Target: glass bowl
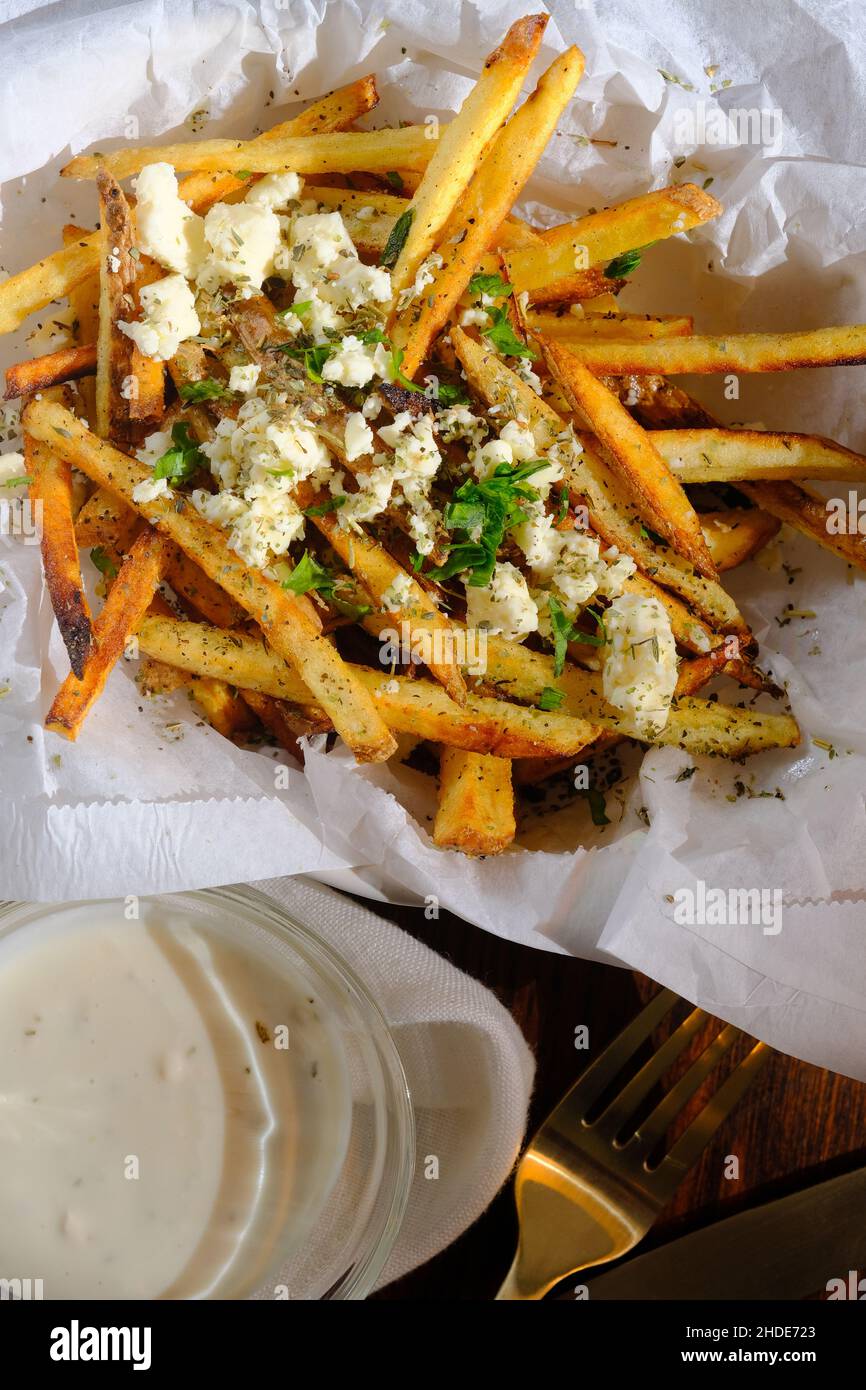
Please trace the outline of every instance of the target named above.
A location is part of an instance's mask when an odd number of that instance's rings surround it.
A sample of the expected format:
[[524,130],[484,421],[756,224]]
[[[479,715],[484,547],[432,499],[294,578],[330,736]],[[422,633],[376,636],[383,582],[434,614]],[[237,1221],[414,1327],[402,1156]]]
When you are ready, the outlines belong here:
[[[371,1292],[396,1241],[407,1203],[415,1161],[413,1112],[404,1070],[385,1018],[364,984],[337,953],[267,897],[247,887],[233,886],[140,899],[175,922],[195,926],[199,934],[264,966],[272,999],[279,999],[282,980],[286,1001],[302,992],[321,1037],[328,1038],[327,1091],[339,1097],[331,1106],[325,1151],[305,1150],[302,1134],[293,1147],[293,1164],[316,1178],[289,1220],[271,1219],[272,1212],[288,1205],[272,1202],[273,1172],[261,1189],[269,1194],[266,1207],[249,1226],[257,1235],[239,1264],[242,1270],[230,1292],[213,1296],[265,1299],[359,1300]],[[9,936],[35,924],[48,931],[62,931],[89,908],[105,910],[106,902],[93,903],[0,905],[0,969],[5,951],[23,944]]]

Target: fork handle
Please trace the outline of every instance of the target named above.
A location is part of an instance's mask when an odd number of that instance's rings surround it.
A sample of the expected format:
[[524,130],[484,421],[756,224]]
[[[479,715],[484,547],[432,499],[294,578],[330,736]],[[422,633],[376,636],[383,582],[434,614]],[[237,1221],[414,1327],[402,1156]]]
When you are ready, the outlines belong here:
[[540,1300],[547,1291],[547,1287],[529,1289],[520,1281],[519,1256],[517,1254],[506,1277],[495,1296],[495,1301],[525,1301]]

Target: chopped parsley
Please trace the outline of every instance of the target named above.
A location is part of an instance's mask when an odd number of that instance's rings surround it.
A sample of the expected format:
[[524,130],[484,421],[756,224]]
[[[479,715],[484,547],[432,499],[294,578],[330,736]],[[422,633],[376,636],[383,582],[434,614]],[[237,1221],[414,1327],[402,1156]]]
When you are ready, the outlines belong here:
[[172,483],[181,483],[189,481],[199,469],[205,466],[207,461],[197,444],[189,435],[189,425],[185,422],[178,422],[173,427],[171,432],[172,446],[154,463],[153,476],[155,480],[166,478]]
[[279,345],[274,349],[285,353],[289,357],[303,362],[308,377],[312,382],[323,383],[322,368],[330,356],[333,348],[328,344],[321,344],[309,346],[298,346],[288,343]]
[[589,807],[592,823],[597,826],[603,826],[611,823],[606,814],[606,803],[604,793],[598,788],[582,789],[579,794],[586,798]]
[[186,404],[196,403],[208,400],[224,398],[231,394],[224,383],[212,378],[205,378],[200,380],[183,384],[179,387],[179,394],[182,401]]
[[6,488],[12,488],[24,485],[30,485],[33,480],[31,475],[24,474],[15,476],[5,480],[1,485]]
[[653,243],[624,252],[610,261],[605,267],[603,273],[606,278],[613,279],[624,278],[633,273],[640,263],[643,254]]
[[516,335],[509,320],[507,310],[503,307],[495,307],[488,310],[491,321],[489,325],[481,330],[483,336],[487,337],[498,352],[505,356],[514,356],[534,359],[537,354]]
[[[403,348],[391,348],[390,375],[392,381],[400,385],[403,389],[423,395],[423,389],[409,380],[401,370],[401,366],[405,353]],[[382,341],[388,341],[383,337]],[[377,339],[373,341],[381,341]]]
[[91,561],[100,573],[110,580],[112,580],[118,575],[118,568],[112,559],[106,552],[103,547],[96,547],[90,551],[90,557]]
[[388,183],[399,192],[402,193],[404,189],[404,181],[398,170],[386,171],[385,177]]
[[525,520],[525,510],[519,505],[522,500],[536,501],[538,496],[536,489],[528,485],[526,480],[536,472],[547,466],[546,460],[533,460],[517,464],[499,463],[491,476],[480,482],[468,478],[455,492],[453,499],[445,509],[444,522],[447,529],[457,534],[443,565],[430,570],[430,576],[436,579],[447,579],[458,573],[470,572],[469,584],[474,587],[486,587],[491,581],[498,551],[507,530]]
[[304,515],[310,517],[323,516],[338,509],[343,506],[347,499],[346,494],[340,494],[331,497],[322,503],[314,505],[304,509]]
[[344,615],[353,619],[357,619],[371,612],[370,605],[357,605],[341,599],[336,591],[341,587],[346,587],[348,581],[345,576],[335,574],[320,564],[306,549],[301,558],[292,570],[282,562],[277,568],[282,588],[299,595],[315,591],[331,602]]
[[485,274],[477,273],[470,278],[469,285],[469,292],[475,295],[487,295],[494,298],[505,298],[511,295],[513,291],[513,286],[504,281],[498,273]]
[[537,706],[540,710],[547,711],[552,711],[559,708],[565,698],[565,692],[549,686],[545,686],[542,690]]
[[390,268],[395,265],[406,243],[414,215],[414,209],[410,207],[398,217],[389,235],[380,259],[380,266]]
[[467,392],[459,385],[447,383],[440,383],[437,387],[437,401],[441,407],[450,407],[461,404],[467,404],[469,400]]

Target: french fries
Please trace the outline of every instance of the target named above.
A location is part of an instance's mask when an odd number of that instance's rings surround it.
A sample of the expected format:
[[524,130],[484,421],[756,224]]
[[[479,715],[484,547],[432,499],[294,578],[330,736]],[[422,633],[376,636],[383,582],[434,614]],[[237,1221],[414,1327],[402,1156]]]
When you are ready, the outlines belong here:
[[123,395],[124,383],[131,379],[133,342],[118,329],[119,320],[133,318],[136,310],[135,293],[136,265],[131,253],[134,244],[130,209],[121,189],[105,170],[100,170],[97,177],[100,213],[99,322],[97,348],[95,402],[96,410],[95,430],[101,437],[121,441],[128,436],[129,416],[128,401]]
[[866,325],[847,325],[788,333],[757,333],[708,336],[703,335],[647,341],[588,341],[581,349],[582,362],[594,373],[617,375],[656,373],[666,375],[720,373],[757,373],[823,366],[866,363]]
[[740,481],[788,481],[802,479],[823,479],[866,481],[866,457],[824,438],[802,434],[767,432],[749,429],[686,428],[652,431],[649,437],[676,477],[683,483],[736,483]]
[[16,364],[7,370],[5,379],[6,385],[4,399],[10,400],[26,396],[64,382],[74,380],[94,372],[96,368],[96,344],[86,344],[81,346],[64,347],[51,353]]
[[640,196],[620,205],[591,214],[575,222],[554,227],[542,234],[542,246],[512,249],[504,254],[508,275],[518,292],[528,292],[536,303],[568,298],[575,274],[605,263],[612,276],[617,269],[609,264],[625,253],[646,249],[649,244],[687,230],[718,215],[722,210],[716,199],[693,184],[687,183]]
[[[12,331],[30,314],[54,300],[68,295],[97,272],[99,233],[80,234],[70,239],[62,250],[0,283],[0,334]],[[372,109],[378,101],[375,79],[366,75],[312,103],[302,114],[257,137],[263,141],[284,137],[323,133],[345,128]],[[253,180],[209,173],[192,174],[180,185],[180,195],[197,213],[204,213],[215,201],[238,194],[250,186]],[[85,335],[81,342],[95,341],[95,330],[91,338]]]
[[432,340],[448,320],[484,252],[528,178],[582,75],[585,60],[579,49],[571,48],[552,63],[533,93],[497,135],[491,149],[482,161],[464,205],[455,208],[443,234],[439,250],[443,263],[421,297],[411,299],[400,316],[393,340],[404,349],[403,369],[412,377],[428,352]]
[[[261,626],[276,649],[290,661],[302,666],[314,700],[318,700],[333,718],[334,725],[361,761],[378,761],[391,755],[394,743],[369,696],[321,634],[305,608],[270,579],[246,570],[227,546],[222,534],[202,519],[189,504],[180,512],[166,499],[158,499],[138,508],[149,522],[177,543],[214,581],[219,583]],[[34,436],[56,445],[61,439],[64,456],[102,486],[108,487],[132,506],[135,485],[148,479],[147,469],[87,431],[69,412],[51,402],[33,402],[27,409],[27,427]]]
[[[75,346],[16,364],[6,375],[6,399],[22,398],[29,499],[43,508],[43,570],[71,669],[50,707],[48,730],[75,739],[133,633],[146,691],[187,693],[223,737],[272,735],[303,763],[305,734],[334,733],[364,763],[409,756],[418,772],[440,762],[433,844],[474,856],[502,853],[516,838],[515,791],[626,740],[732,759],[799,745],[800,731],[790,713],[763,707],[785,695],[759,667],[758,643],[719,577],[752,558],[788,524],[854,566],[866,570],[866,540],[804,481],[866,482],[866,457],[818,435],[723,427],[668,377],[681,373],[760,372],[866,361],[866,324],[788,333],[702,334],[689,312],[623,313],[616,297],[653,244],[717,217],[721,204],[693,183],[657,190],[548,229],[513,212],[583,73],[583,54],[572,46],[553,60],[521,105],[520,96],[548,21],[542,13],[513,23],[451,123],[360,130],[355,123],[378,103],[375,78],[362,77],[252,140],[189,140],[73,157],[63,176],[97,181],[99,231],[65,226],[62,250],[0,284],[0,333],[55,298],[69,298]],[[177,269],[177,255],[153,235],[144,257],[136,249],[135,200],[119,182],[158,160],[184,172],[179,196],[209,227],[185,223],[168,180],[166,214],[195,239],[184,284],[148,310],[168,362],[145,356],[118,325],[138,316],[140,288]],[[703,697],[712,676],[728,675],[745,688],[742,706]],[[103,573],[95,618],[84,597],[79,547]],[[74,518],[73,468],[96,487]]]
[[830,524],[832,506],[819,494],[791,482],[752,482],[737,485],[756,505],[780,521],[788,524],[847,563],[861,570],[866,570],[866,536],[857,530],[836,529]]
[[718,571],[722,572],[735,568],[752,557],[775,537],[782,525],[778,519],[756,508],[750,509],[734,509],[701,515],[701,523],[706,542]]
[[[733,601],[715,581],[701,576],[688,561],[673,552],[653,544],[643,531],[634,502],[625,494],[604,462],[581,440],[582,450],[573,454],[568,474],[569,489],[586,501],[592,526],[608,543],[631,555],[645,575],[687,600],[710,625],[726,630],[746,632],[746,624]],[[491,351],[485,349],[456,327],[450,336],[470,383],[490,405],[508,408],[529,420],[539,449],[549,448],[562,434],[566,423]]]
[[94,179],[102,167],[118,181],[139,172],[147,163],[166,162],[184,171],[248,171],[261,174],[289,169],[301,174],[348,173],[361,169],[384,173],[398,165],[423,170],[433,156],[437,140],[428,126],[408,126],[397,129],[385,128],[368,132],[359,131],[283,137],[269,141],[209,140],[117,151],[104,156],[77,156],[61,170],[62,176],[77,179]]
[[84,590],[75,536],[72,506],[72,483],[70,465],[59,458],[45,445],[25,436],[24,444],[31,506],[41,509],[41,549],[46,584],[60,632],[75,676],[81,679],[90,653],[92,638],[91,614]]
[[693,331],[693,319],[686,315],[657,316],[628,314],[615,312],[600,313],[590,312],[578,315],[568,312],[530,311],[526,317],[527,328],[533,335],[559,342],[566,346],[577,346],[590,339],[618,340],[625,339],[641,341],[672,337],[689,336]]
[[606,449],[618,472],[625,478],[645,520],[706,577],[716,580],[717,574],[702,534],[697,516],[681,486],[672,475],[663,458],[654,447],[651,439],[614,396],[573,354],[556,343],[539,338],[539,342],[549,365],[574,410],[582,412],[599,441]]
[[70,740],[75,740],[88,713],[98,698],[113,667],[124,651],[127,639],[148,607],[163,574],[170,543],[150,527],[138,537],[125,560],[102,609],[93,626],[92,645],[79,676],[73,671],[65,680],[53,701],[46,720],[46,728]]
[[[513,704],[481,695],[470,695],[464,708],[455,705],[441,687],[427,680],[387,676],[380,671],[352,665],[352,675],[368,691],[378,712],[393,732],[413,734],[468,751],[487,753],[503,758],[563,755],[576,752],[584,745],[588,726],[581,719]],[[168,664],[220,678],[291,702],[316,703],[312,690],[261,638],[240,632],[227,632],[199,624],[155,618],[146,618],[137,630],[140,649]]]
[[[521,88],[525,76],[538,50],[547,22],[547,16],[539,14],[520,19],[509,30],[502,43],[487,59],[482,73],[454,121],[448,126],[404,215],[408,219],[407,233],[393,269],[392,288],[397,303],[400,294],[414,280],[420,264],[437,243],[439,234],[460,200],[485,149],[508,116]],[[503,212],[509,211],[512,198]]]
[[505,759],[444,747],[441,751],[437,809],[433,830],[433,842],[443,848],[457,849],[468,855],[488,855],[500,853],[513,841],[516,831],[511,763]]

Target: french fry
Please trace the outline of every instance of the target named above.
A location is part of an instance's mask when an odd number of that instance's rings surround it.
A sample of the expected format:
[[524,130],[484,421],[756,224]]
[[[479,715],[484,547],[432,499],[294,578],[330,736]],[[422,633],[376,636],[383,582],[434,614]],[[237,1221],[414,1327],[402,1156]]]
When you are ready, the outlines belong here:
[[701,524],[708,547],[719,572],[725,572],[738,566],[750,559],[778,533],[781,523],[779,519],[757,508],[750,509],[736,509],[701,514]]
[[208,140],[122,150],[102,156],[78,156],[60,171],[65,178],[93,179],[103,167],[117,180],[139,172],[145,165],[155,162],[167,162],[179,170],[266,173],[289,169],[301,174],[330,173],[350,173],[357,170],[386,171],[402,163],[408,168],[424,169],[433,155],[436,143],[430,127],[421,126],[283,137],[266,142],[226,140]]
[[[367,690],[379,714],[394,733],[407,733],[451,746],[507,758],[540,755],[556,756],[577,752],[584,745],[588,726],[580,719],[526,707],[480,695],[471,695],[464,709],[454,704],[440,686],[430,681],[397,676],[389,679],[380,671],[352,665],[352,675]],[[202,624],[185,623],[147,617],[141,624],[137,634],[140,649],[171,665],[220,678],[292,702],[309,703],[314,701],[313,691],[262,638],[243,632],[227,632]]]
[[10,400],[94,373],[96,365],[96,345],[92,344],[65,347],[48,354],[13,365],[6,371],[4,400]]
[[75,527],[76,541],[79,547],[87,549],[101,549],[114,564],[118,565],[141,525],[141,519],[133,508],[127,506],[107,489],[98,487],[82,507],[76,519]]
[[500,853],[513,841],[516,831],[511,765],[509,760],[443,746],[440,751],[440,765],[437,808],[432,839],[440,847],[460,850],[468,855],[490,855]]
[[427,355],[434,337],[443,329],[489,244],[495,239],[496,232],[532,172],[582,75],[585,60],[579,49],[573,47],[557,58],[542,76],[535,90],[497,135],[460,204],[445,227],[438,249],[444,260],[420,298],[411,300],[399,314],[393,333],[395,345],[404,348],[403,371],[411,378]]
[[146,467],[90,433],[67,411],[50,401],[30,402],[25,426],[34,436],[57,447],[58,437],[63,441],[63,455],[102,486],[108,487],[171,539],[260,624],[276,651],[302,670],[315,700],[333,717],[334,726],[361,761],[379,761],[393,752],[393,740],[362,684],[349,671],[334,648],[320,633],[308,607],[261,573],[247,568],[229,548],[223,533],[202,519],[189,502],[179,511],[171,499],[161,498],[139,506],[132,500],[135,486],[150,477]]
[[[56,299],[61,299],[98,271],[98,232],[91,232],[65,245],[63,249],[0,283],[0,334],[12,331],[20,325],[28,315]],[[366,76],[314,102],[302,114],[257,137],[262,140],[327,132],[344,128],[376,105],[378,98],[374,77]],[[180,195],[196,212],[203,213],[215,202],[237,194],[250,186],[253,181],[210,172],[190,175],[180,186]],[[81,341],[95,341],[95,330],[91,338]]]
[[[581,453],[576,453],[566,476],[569,489],[586,500],[593,529],[608,542],[631,556],[646,576],[686,600],[712,627],[745,633],[748,629],[734,602],[719,584],[698,574],[687,560],[665,547],[654,546],[650,538],[644,535],[634,506],[610,470],[593,451],[587,439]],[[537,447],[544,453],[563,433],[565,421],[491,351],[482,347],[458,327],[451,330],[451,339],[470,384],[488,404],[503,407],[510,416],[524,417],[532,427]]]
[[[86,277],[69,290],[67,297],[73,316],[75,342],[80,346],[96,344],[98,328],[99,287],[96,273]],[[78,389],[85,417],[89,419],[95,419],[95,381],[89,377],[79,378]],[[83,229],[73,224],[67,224],[63,230],[64,247],[81,243],[83,237],[88,235]],[[0,284],[0,298],[4,288]]]
[[97,263],[95,234],[91,234],[79,241],[66,246],[0,283],[0,333],[7,333],[15,330],[31,312],[67,295],[70,290],[91,274]]
[[187,604],[208,621],[218,626],[227,627],[238,625],[243,620],[243,609],[182,550],[176,548],[167,566],[166,577],[174,592]]
[[[455,647],[448,623],[439,610],[435,598],[410,575],[379,542],[364,533],[342,529],[333,511],[309,517],[380,609],[388,590],[399,580],[406,586],[404,607],[389,616],[391,623],[407,622],[413,642],[419,640],[429,653],[428,668],[456,703],[464,704],[466,696],[465,683],[454,656]],[[306,509],[327,500],[327,496],[301,486],[295,490],[298,504]]]
[[643,341],[659,338],[689,336],[693,331],[693,318],[687,315],[656,316],[618,313],[614,312],[574,314],[570,312],[530,311],[526,316],[526,326],[532,334],[559,342],[566,346],[583,344],[589,339],[624,339]]
[[395,299],[414,279],[421,263],[432,250],[444,226],[466,190],[485,149],[509,114],[518,96],[526,74],[538,50],[549,16],[540,14],[521,18],[512,25],[499,47],[488,56],[481,74],[455,118],[446,129],[406,213],[410,220],[407,235],[392,271],[392,283]]
[[555,299],[568,297],[564,291],[576,272],[609,263],[625,252],[646,248],[649,244],[687,230],[718,215],[723,209],[716,199],[693,184],[684,184],[651,192],[569,223],[552,228],[542,234],[542,246],[506,252],[508,277],[518,293],[528,291],[533,299]]
[[72,505],[72,482],[69,464],[58,458],[46,445],[24,435],[24,450],[27,474],[30,478],[29,497],[34,510],[41,507],[41,552],[46,583],[55,616],[74,674],[80,678],[83,674],[91,647],[92,637],[91,614],[84,590],[75,535]]
[[128,634],[133,632],[151,601],[162,576],[170,543],[153,529],[147,529],[135,541],[109,593],[103,608],[93,624],[91,648],[80,677],[73,673],[66,678],[54,699],[45,722],[45,728],[71,740],[75,740],[88,713],[102,692],[109,674],[124,650]]
[[835,529],[832,514],[833,504],[815,492],[791,482],[751,482],[738,484],[738,488],[762,510],[793,527],[847,563],[861,570],[866,570],[866,535],[852,530]]
[[[256,142],[267,143],[278,139],[328,133],[345,129],[376,106],[379,99],[374,76],[367,75],[316,100],[301,114],[277,125],[256,138]],[[235,200],[255,182],[255,177],[243,178],[231,175],[207,172],[191,174],[181,182],[179,194],[197,213],[205,213],[215,202]]]
[[866,481],[866,457],[828,439],[805,434],[768,432],[746,429],[686,428],[651,432],[651,441],[682,483],[736,483],[740,481],[786,481],[802,479],[823,479]]
[[[598,732],[608,732],[635,737],[627,717],[606,702],[602,692],[602,678],[598,673],[585,671],[567,662],[560,676],[554,676],[554,658],[492,635],[488,636],[486,679],[511,698],[537,702],[546,687],[556,688],[565,694],[558,711],[583,720]],[[794,747],[799,741],[799,728],[792,717],[677,696],[665,728],[653,736],[652,743],[682,747],[694,753],[736,758],[774,747]]]
[[562,388],[573,410],[582,412],[634,496],[644,520],[705,577],[716,579],[717,573],[703,536],[698,518],[680,483],[673,476],[663,458],[654,447],[651,438],[631,416],[617,398],[568,350],[557,343],[538,338],[548,365]]
[[101,437],[119,441],[129,437],[129,402],[123,394],[124,382],[131,376],[133,342],[117,328],[119,321],[133,317],[136,311],[135,292],[136,265],[131,253],[134,243],[130,209],[122,190],[106,171],[100,170],[97,179],[100,213],[99,320],[97,346],[95,407],[96,411],[95,430]]
[[866,325],[845,325],[790,333],[765,333],[704,335],[639,342],[592,340],[581,347],[583,363],[594,373],[617,375],[657,373],[662,375],[783,371],[801,368],[866,363]]

